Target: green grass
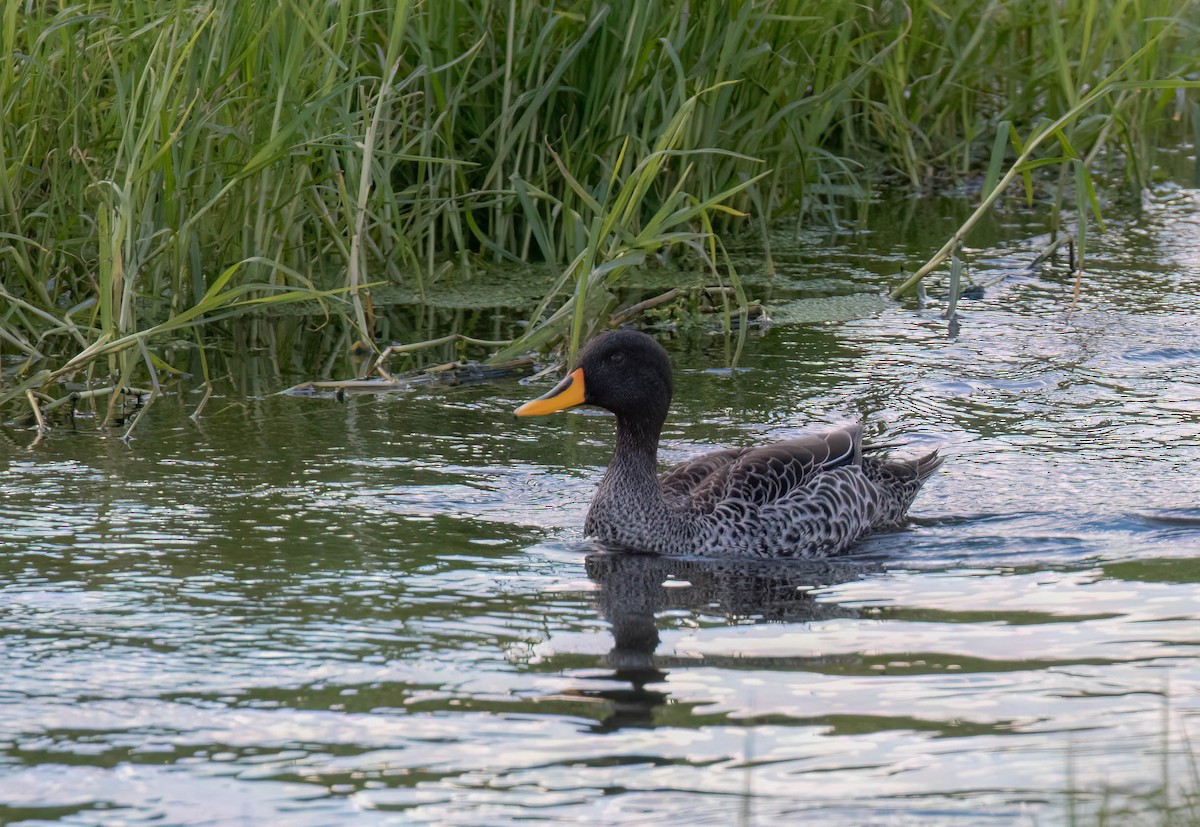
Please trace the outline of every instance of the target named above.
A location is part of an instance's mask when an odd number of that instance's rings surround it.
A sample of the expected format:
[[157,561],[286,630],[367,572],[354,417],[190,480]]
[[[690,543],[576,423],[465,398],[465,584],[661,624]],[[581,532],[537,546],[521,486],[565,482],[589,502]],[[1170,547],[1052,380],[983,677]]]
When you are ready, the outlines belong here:
[[1163,696],[1156,783],[1148,789],[1124,789],[1108,786],[1092,789],[1077,789],[1075,775],[1080,759],[1071,748],[1067,755],[1066,823],[1073,827],[1092,825],[1103,827],[1122,825],[1160,825],[1164,827],[1198,827],[1200,823],[1200,761],[1189,734],[1188,719],[1173,715],[1169,683],[1166,684]]
[[983,176],[986,208],[1018,177],[1057,179],[1056,204],[1098,203],[1092,172],[1104,170],[1136,192],[1154,177],[1154,149],[1167,135],[1186,134],[1195,109],[1177,82],[1200,71],[1200,34],[1193,0],[964,0],[858,3],[849,0],[601,2],[288,0],[278,3],[93,0],[72,4],[9,0],[0,24],[0,353],[24,356],[24,367],[4,373],[0,401],[55,390],[67,377],[120,386],[169,370],[157,342],[268,305],[319,297],[348,342],[371,335],[370,285],[390,282],[423,291],[438,279],[469,279],[472,269],[498,262],[544,261],[561,270],[565,301],[548,295],[521,347],[561,341],[572,351],[611,307],[604,295],[631,268],[679,244],[736,287],[719,239],[755,231],[784,216],[821,221],[837,200],[896,183],[919,190]]

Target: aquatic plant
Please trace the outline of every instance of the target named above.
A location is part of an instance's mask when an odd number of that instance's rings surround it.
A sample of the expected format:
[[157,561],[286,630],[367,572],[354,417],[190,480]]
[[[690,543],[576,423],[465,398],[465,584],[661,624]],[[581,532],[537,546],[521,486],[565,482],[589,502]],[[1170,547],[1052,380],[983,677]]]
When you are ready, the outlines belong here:
[[[1175,25],[1183,25],[1183,20],[1159,19],[1142,22],[1151,28],[1145,43],[1094,84],[1086,84],[1077,92],[1061,38],[1055,40],[1055,58],[1061,69],[1062,88],[1071,106],[1056,119],[1037,122],[1024,140],[1010,121],[1000,122],[978,207],[944,245],[920,268],[890,293],[894,299],[905,294],[952,254],[983,215],[997,203],[1019,176],[1023,179],[1026,199],[1031,205],[1034,199],[1033,170],[1058,165],[1061,169],[1053,205],[1053,226],[1057,236],[1064,199],[1063,185],[1069,176],[1074,182],[1075,221],[1073,266],[1076,271],[1075,300],[1078,296],[1086,253],[1089,223],[1093,219],[1103,228],[1102,212],[1090,167],[1117,129],[1122,130],[1126,140],[1120,153],[1125,163],[1125,178],[1138,193],[1151,182],[1150,153],[1139,151],[1138,142],[1146,143],[1146,123],[1153,119],[1151,111],[1165,109],[1170,96],[1181,90],[1200,88],[1200,79],[1156,77],[1152,73],[1158,66],[1157,49]],[[999,175],[1009,143],[1018,156],[1001,179]],[[1116,98],[1108,112],[1093,118],[1091,123],[1083,118],[1111,98]],[[1044,144],[1052,144],[1057,151],[1039,156],[1036,152]],[[1105,34],[1113,39],[1122,35],[1110,27]],[[1128,80],[1130,74],[1139,74],[1148,79]]]
[[1158,774],[1150,789],[1131,790],[1108,786],[1097,789],[1083,789],[1077,785],[1075,769],[1078,760],[1073,743],[1067,750],[1067,787],[1064,791],[1067,821],[1070,826],[1093,825],[1159,824],[1168,827],[1194,827],[1200,824],[1200,760],[1188,732],[1186,718],[1177,718],[1172,709],[1172,696],[1168,682],[1163,690]]
[[[1089,170],[1108,153],[1134,187],[1148,182],[1159,137],[1192,114],[1176,80],[1200,69],[1191,0],[1014,0],[882,3],[804,0],[537,3],[524,0],[446,0],[437,3],[301,0],[280,4],[171,0],[89,0],[71,5],[16,0],[3,6],[0,31],[0,353],[22,357],[3,372],[0,400],[50,404],[65,379],[116,390],[172,372],[205,370],[206,333],[232,316],[314,299],[341,334],[341,345],[373,339],[372,285],[387,283],[425,292],[437,279],[469,279],[472,271],[495,262],[546,262],[564,275],[542,302],[519,348],[561,339],[572,351],[611,307],[602,294],[628,269],[679,244],[736,288],[720,239],[732,232],[760,231],[780,215],[823,218],[842,197],[865,197],[883,180],[921,189],[989,171],[984,197],[1001,197],[1002,183],[1070,157],[1081,203],[1097,203]],[[1058,158],[1033,155],[1037,145],[1058,145]],[[1018,158],[1001,178],[1011,136]],[[170,364],[164,342],[191,358]]]

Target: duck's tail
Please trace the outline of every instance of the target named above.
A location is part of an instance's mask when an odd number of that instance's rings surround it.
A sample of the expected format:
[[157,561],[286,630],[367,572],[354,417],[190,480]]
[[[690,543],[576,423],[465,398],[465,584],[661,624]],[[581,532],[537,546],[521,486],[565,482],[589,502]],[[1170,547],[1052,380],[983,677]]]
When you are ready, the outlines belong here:
[[939,455],[937,450],[934,450],[924,456],[914,460],[905,461],[905,464],[912,465],[919,484],[923,484],[934,472],[942,466],[945,460]]
[[944,458],[935,450],[917,459],[889,459],[868,457],[864,458],[863,469],[868,476],[888,493],[887,512],[884,522],[895,524],[902,522],[924,482],[943,464]]

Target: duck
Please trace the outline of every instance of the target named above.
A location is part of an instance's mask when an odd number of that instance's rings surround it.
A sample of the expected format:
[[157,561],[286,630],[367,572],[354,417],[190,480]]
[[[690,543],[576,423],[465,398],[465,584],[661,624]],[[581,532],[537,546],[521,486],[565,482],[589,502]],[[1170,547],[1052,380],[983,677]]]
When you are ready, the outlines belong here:
[[516,417],[540,416],[582,405],[598,406],[616,415],[614,452],[588,509],[583,532],[606,547],[669,556],[753,558],[822,558],[843,554],[865,535],[901,526],[920,488],[944,461],[936,450],[916,459],[891,459],[880,452],[891,445],[866,445],[861,423],[844,425],[770,444],[713,451],[658,471],[659,441],[673,395],[672,365],[664,348],[651,336],[630,328],[601,332],[582,348],[574,368],[549,392],[516,408]]

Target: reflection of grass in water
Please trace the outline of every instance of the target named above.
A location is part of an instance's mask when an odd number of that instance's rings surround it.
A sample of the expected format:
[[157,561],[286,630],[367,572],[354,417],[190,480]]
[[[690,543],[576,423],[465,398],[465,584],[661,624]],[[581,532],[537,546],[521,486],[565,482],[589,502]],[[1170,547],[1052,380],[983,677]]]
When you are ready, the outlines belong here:
[[1176,584],[1187,583],[1200,583],[1200,560],[1191,558],[1149,558],[1139,560],[1110,563],[1103,566],[1104,572],[1106,578],[1139,582]]

